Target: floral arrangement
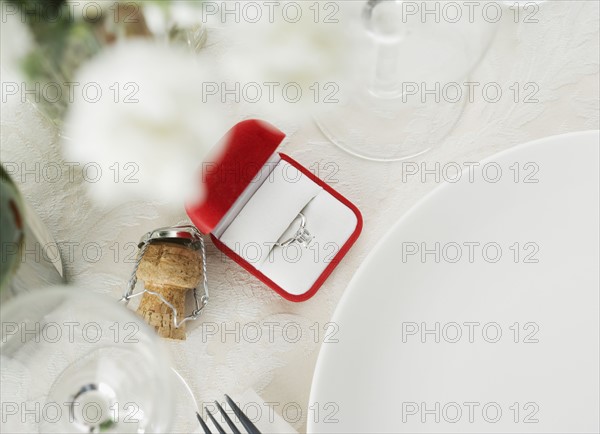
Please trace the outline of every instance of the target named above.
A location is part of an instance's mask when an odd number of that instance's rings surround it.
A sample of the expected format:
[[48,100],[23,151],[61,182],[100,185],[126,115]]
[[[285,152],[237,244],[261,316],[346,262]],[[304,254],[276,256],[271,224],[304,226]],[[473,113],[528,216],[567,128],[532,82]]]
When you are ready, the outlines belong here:
[[[105,204],[136,199],[164,201],[180,207],[182,201],[191,194],[197,195],[197,169],[211,148],[228,128],[224,114],[226,95],[207,100],[207,84],[231,80],[237,83],[278,83],[283,87],[293,85],[302,90],[302,97],[295,101],[263,99],[256,104],[264,112],[297,119],[303,114],[309,114],[342,83],[341,73],[352,60],[347,37],[352,31],[343,21],[347,16],[338,11],[312,10],[307,2],[291,2],[301,7],[302,20],[291,20],[284,16],[274,20],[230,20],[214,11],[215,2],[144,1],[12,0],[3,5],[8,21],[3,25],[2,64],[14,72],[20,72],[35,90],[35,103],[60,129],[65,157],[85,164],[91,161],[107,168],[116,163],[135,172],[135,182],[115,184],[108,176],[88,185],[92,196]],[[201,55],[210,30],[207,17],[217,21],[216,27],[223,31],[232,44],[225,57],[212,59]],[[19,35],[20,46],[12,49],[4,33]],[[322,18],[317,22],[315,13],[322,13]],[[240,6],[243,2],[224,2]]]

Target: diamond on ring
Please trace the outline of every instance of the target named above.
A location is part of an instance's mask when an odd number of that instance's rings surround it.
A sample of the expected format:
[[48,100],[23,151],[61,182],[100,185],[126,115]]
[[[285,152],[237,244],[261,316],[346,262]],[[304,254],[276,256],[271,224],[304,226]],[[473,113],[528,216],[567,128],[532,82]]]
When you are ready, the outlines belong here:
[[315,237],[306,229],[306,218],[302,212],[297,215],[301,217],[300,226],[296,232],[294,236],[281,243],[275,243],[275,246],[286,247],[295,242],[307,248]]

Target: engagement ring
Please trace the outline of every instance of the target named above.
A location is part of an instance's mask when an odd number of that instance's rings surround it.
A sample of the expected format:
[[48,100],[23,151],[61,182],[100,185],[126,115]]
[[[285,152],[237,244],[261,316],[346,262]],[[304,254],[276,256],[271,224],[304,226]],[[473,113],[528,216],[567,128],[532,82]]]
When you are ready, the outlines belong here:
[[301,220],[299,229],[296,232],[294,236],[281,243],[279,242],[275,243],[276,246],[282,247],[286,247],[295,242],[305,247],[309,247],[310,244],[314,237],[310,233],[306,228],[306,217],[301,213],[298,214]]

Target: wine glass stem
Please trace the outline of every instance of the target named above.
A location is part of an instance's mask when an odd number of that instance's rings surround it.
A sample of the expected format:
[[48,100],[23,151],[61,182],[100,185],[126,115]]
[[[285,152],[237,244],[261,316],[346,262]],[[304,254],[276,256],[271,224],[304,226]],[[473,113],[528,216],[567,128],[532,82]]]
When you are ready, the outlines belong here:
[[384,98],[389,98],[398,94],[399,82],[399,74],[398,43],[392,43],[376,41],[376,45],[377,53],[373,75],[373,79],[371,81],[370,92],[377,97]]

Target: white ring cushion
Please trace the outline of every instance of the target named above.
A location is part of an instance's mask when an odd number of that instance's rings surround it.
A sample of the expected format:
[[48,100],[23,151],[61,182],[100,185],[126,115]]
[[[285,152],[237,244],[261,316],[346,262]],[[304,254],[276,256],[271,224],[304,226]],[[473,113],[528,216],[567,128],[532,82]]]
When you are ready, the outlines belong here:
[[[281,160],[227,228],[220,238],[223,243],[287,292],[294,295],[299,295],[308,291],[356,229],[357,219],[353,211],[315,183],[288,162]],[[287,247],[272,246],[277,242],[294,236],[300,225],[299,211],[306,216],[306,229],[315,237],[307,249],[296,242]]]

